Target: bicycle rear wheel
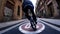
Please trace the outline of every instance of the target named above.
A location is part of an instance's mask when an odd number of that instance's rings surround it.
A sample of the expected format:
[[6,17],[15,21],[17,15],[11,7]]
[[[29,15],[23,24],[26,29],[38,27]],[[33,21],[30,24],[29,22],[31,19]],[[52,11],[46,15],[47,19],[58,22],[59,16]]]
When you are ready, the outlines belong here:
[[31,26],[33,30],[36,30],[36,25],[35,21],[34,21],[32,16],[33,16],[31,11],[32,10],[28,9],[28,13],[31,18],[29,19],[31,19],[30,22]]

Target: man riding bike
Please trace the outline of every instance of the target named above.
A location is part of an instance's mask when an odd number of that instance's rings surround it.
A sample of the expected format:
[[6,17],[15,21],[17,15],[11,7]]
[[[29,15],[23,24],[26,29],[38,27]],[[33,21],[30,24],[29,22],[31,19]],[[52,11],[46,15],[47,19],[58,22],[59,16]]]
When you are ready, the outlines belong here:
[[[30,19],[31,28],[32,26],[33,30],[36,30],[36,26],[37,22],[35,21],[37,21],[36,17],[34,13],[34,7],[31,1],[29,0],[24,0],[22,6],[22,10],[23,10],[25,14],[28,19],[29,21]],[[32,14],[32,16],[29,15],[29,10]],[[32,18],[31,19],[31,17],[32,17]]]

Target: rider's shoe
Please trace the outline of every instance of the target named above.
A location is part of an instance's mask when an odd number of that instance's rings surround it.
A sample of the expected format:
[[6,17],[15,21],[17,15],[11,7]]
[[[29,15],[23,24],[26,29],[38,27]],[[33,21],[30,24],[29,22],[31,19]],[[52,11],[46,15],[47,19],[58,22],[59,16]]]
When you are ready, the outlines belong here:
[[35,22],[36,24],[38,23],[36,22]]
[[32,29],[35,31],[38,29],[34,28]]

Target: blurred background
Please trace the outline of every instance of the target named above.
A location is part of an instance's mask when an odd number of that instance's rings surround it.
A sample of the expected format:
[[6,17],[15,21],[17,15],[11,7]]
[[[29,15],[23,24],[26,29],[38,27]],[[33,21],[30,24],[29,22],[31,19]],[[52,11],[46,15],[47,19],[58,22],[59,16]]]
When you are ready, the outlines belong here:
[[[60,25],[60,0],[29,0],[33,3],[34,7],[34,12],[37,18],[37,20],[40,20],[41,22],[41,20],[45,22],[54,26],[56,26],[56,28],[54,27],[56,30],[60,31],[60,27],[59,29]],[[0,30],[7,29],[5,28],[11,27],[9,26],[16,24],[21,22],[19,21],[22,21],[26,19],[25,13],[22,11],[22,4],[24,0],[0,0]],[[49,28],[49,30],[50,30],[50,29]]]
[[[37,17],[42,18],[49,18],[56,19],[60,19],[60,2],[59,4],[60,0],[31,0],[29,1],[33,1],[32,2],[34,6],[34,11]],[[0,22],[5,21],[16,20],[20,19],[25,18],[25,16],[22,10],[22,2],[25,0],[0,0]]]

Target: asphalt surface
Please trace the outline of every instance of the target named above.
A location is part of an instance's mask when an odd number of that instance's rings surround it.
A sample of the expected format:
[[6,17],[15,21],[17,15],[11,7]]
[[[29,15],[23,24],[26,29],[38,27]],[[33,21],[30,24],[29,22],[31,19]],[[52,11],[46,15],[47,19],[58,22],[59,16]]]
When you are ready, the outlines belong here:
[[[60,34],[60,32],[50,27],[45,24],[44,23],[45,27],[45,30],[44,30],[40,33],[37,34]],[[19,31],[19,27],[20,26],[16,27],[4,33],[1,34],[23,34],[23,33]]]

